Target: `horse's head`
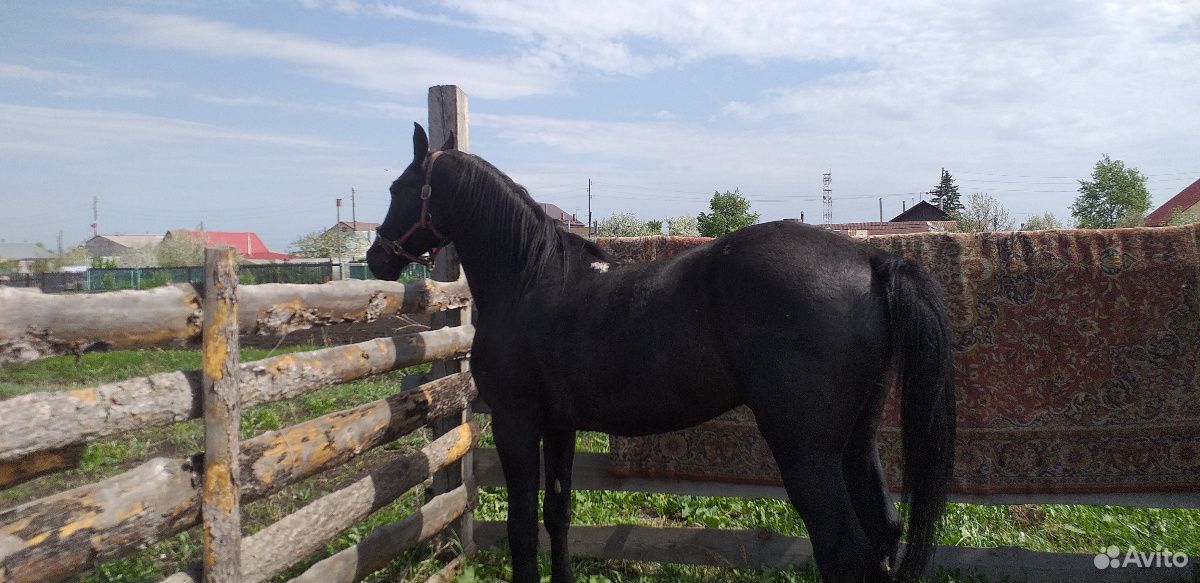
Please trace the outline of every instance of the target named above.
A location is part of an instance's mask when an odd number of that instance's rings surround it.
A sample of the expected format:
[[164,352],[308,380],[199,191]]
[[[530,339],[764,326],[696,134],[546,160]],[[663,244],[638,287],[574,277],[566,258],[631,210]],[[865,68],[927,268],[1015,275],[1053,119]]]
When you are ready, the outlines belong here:
[[[434,225],[430,207],[431,191],[427,188],[431,166],[436,158],[436,153],[431,155],[427,136],[420,124],[414,124],[413,145],[413,160],[390,187],[391,203],[383,223],[378,227],[376,239],[367,252],[367,263],[377,279],[395,281],[408,264],[414,262],[425,262],[419,257],[426,253],[436,253],[437,248],[450,242],[447,234]],[[455,149],[455,140],[452,133],[440,150]]]

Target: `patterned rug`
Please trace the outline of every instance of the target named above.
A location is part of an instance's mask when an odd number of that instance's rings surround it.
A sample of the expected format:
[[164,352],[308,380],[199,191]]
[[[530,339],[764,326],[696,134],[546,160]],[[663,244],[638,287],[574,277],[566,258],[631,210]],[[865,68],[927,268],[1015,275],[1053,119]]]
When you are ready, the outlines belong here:
[[[1063,493],[1200,491],[1200,226],[1104,230],[1072,230],[978,234],[936,233],[873,237],[865,242],[916,260],[932,272],[946,289],[954,336],[959,429],[954,489],[961,493]],[[748,410],[741,408],[709,422],[681,432],[636,438],[611,438],[610,471],[618,475],[780,484],[778,472]],[[703,243],[706,239],[654,237],[601,240],[601,245],[624,261],[644,261],[667,256]],[[893,488],[899,484],[899,420],[894,391],[890,396],[880,434],[881,455]]]

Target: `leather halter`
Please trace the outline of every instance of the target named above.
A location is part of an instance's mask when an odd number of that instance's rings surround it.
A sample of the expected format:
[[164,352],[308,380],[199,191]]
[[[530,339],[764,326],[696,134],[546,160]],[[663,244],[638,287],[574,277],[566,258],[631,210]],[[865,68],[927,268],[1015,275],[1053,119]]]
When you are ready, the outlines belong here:
[[[429,211],[429,202],[431,195],[431,175],[434,161],[445,152],[439,150],[431,152],[425,164],[426,175],[424,183],[420,191],[421,204],[418,221],[414,224],[396,240],[389,240],[382,234],[381,227],[376,227],[376,241],[385,251],[413,262],[432,267],[433,260],[440,248],[444,246],[451,241],[439,231],[432,221],[432,217]],[[430,259],[425,259],[414,255],[406,251],[403,247],[403,243],[416,232],[423,229],[427,230],[439,239],[438,245],[430,250]]]

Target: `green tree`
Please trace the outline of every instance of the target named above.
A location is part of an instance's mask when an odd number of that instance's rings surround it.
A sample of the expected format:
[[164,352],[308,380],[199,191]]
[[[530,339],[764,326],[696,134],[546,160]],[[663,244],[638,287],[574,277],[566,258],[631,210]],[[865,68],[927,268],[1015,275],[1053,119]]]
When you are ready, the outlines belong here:
[[646,224],[647,229],[650,234],[661,234],[663,226],[663,220],[648,220]]
[[1033,215],[1021,226],[1020,230],[1025,231],[1053,229],[1062,229],[1063,225],[1055,215],[1049,212],[1039,215]]
[[1119,216],[1113,226],[1115,228],[1130,228],[1143,226],[1146,218],[1146,213],[1135,209],[1130,209]]
[[293,253],[299,257],[316,258],[341,258],[350,256],[354,247],[352,237],[348,232],[337,229],[317,230],[303,235],[292,243]]
[[117,260],[118,266],[123,268],[138,267],[155,267],[159,266],[158,259],[157,246],[153,245],[145,245],[126,249],[118,255]]
[[715,192],[710,201],[710,207],[711,213],[700,213],[697,217],[698,230],[701,235],[709,237],[718,237],[756,223],[759,217],[757,213],[750,213],[750,202],[740,193],[740,189],[723,193]]
[[176,231],[164,238],[155,249],[157,264],[164,267],[197,266],[204,264],[204,251],[206,238],[202,230],[194,231]]
[[963,211],[964,209],[958,189],[950,173],[943,168],[941,171],[941,178],[939,184],[931,192],[931,203],[949,214]]
[[1195,212],[1187,212],[1182,209],[1177,208],[1172,213],[1166,224],[1169,226],[1181,226],[1190,225],[1194,223],[1200,222],[1200,215]]
[[651,233],[647,226],[647,223],[640,220],[632,213],[617,213],[599,222],[597,229],[598,236],[605,237],[624,237],[647,236]]
[[966,206],[962,211],[953,214],[957,224],[957,230],[961,232],[977,232],[1008,231],[1013,230],[1014,224],[1009,212],[993,197],[989,194],[984,192],[976,192],[969,196]]
[[1129,225],[1133,216],[1140,215],[1144,218],[1151,205],[1150,195],[1146,186],[1146,177],[1135,168],[1127,167],[1123,161],[1112,159],[1105,153],[1101,160],[1096,163],[1091,180],[1080,180],[1079,195],[1071,206],[1072,215],[1076,218],[1080,228],[1113,228],[1120,222]]
[[700,235],[697,219],[695,215],[681,215],[667,220],[668,234],[672,236],[687,236],[694,237]]
[[77,245],[64,251],[57,258],[60,268],[64,266],[80,266],[90,264],[89,255],[86,247],[82,245]]

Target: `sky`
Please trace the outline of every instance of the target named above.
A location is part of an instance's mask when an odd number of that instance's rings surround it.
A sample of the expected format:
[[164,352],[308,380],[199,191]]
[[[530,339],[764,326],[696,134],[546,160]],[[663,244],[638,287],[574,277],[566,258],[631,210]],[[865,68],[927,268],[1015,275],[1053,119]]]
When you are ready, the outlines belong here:
[[91,235],[93,196],[98,199],[100,233],[156,233],[203,224],[207,230],[257,231],[273,250],[286,250],[300,235],[334,225],[337,197],[347,198],[341,216],[348,221],[353,188],[358,220],[379,222],[387,210],[389,185],[411,158],[412,121],[424,122],[427,87],[455,83],[469,95],[471,149],[526,186],[537,201],[554,203],[586,220],[590,178],[594,219],[630,211],[647,220],[704,212],[713,192],[740,189],[763,220],[799,217],[820,223],[822,173],[832,173],[833,222],[869,221],[892,217],[935,185],[945,167],[965,194],[987,191],[1020,220],[1048,211],[1067,221],[1078,184],[1105,153],[1144,172],[1156,207],[1200,176],[1200,0],[1072,1],[1021,0],[940,2],[629,0],[599,2],[510,0],[450,1],[301,0],[272,2],[163,0],[138,2],[5,2],[0,11],[0,237],[9,242],[80,243]]

